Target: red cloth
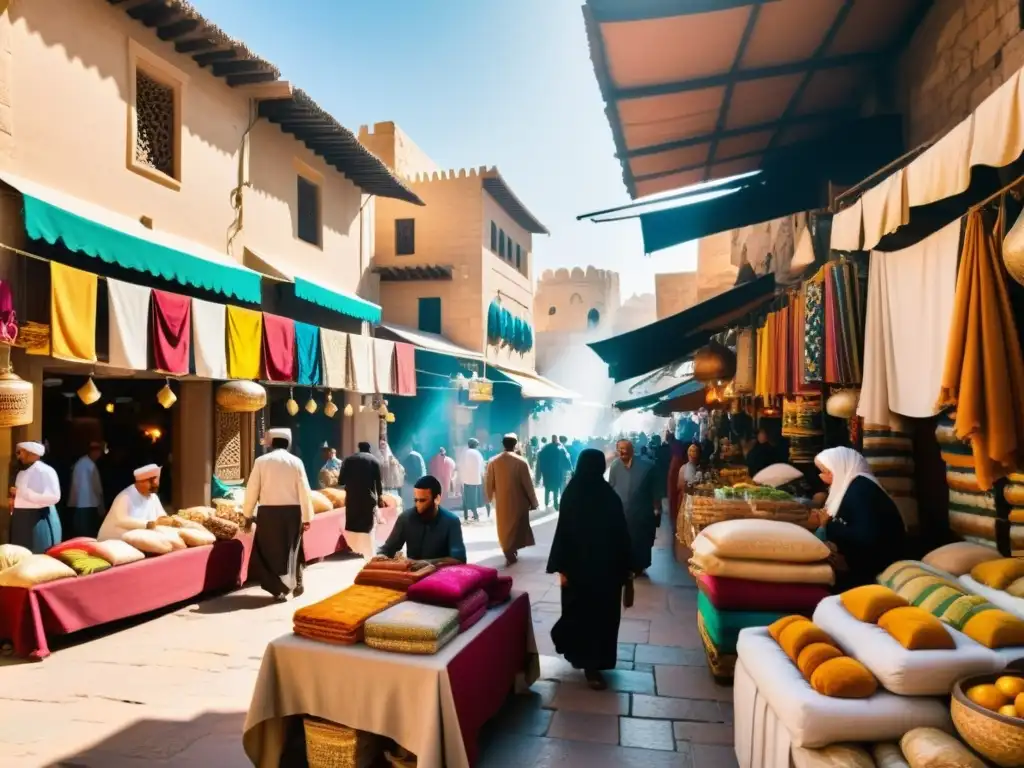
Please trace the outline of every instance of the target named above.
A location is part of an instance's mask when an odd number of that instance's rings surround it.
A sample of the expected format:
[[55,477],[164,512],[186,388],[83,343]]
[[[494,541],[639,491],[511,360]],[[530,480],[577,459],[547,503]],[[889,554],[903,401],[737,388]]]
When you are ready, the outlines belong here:
[[191,322],[191,297],[154,289],[152,293],[151,311],[153,340],[152,345],[155,370],[176,375],[188,375],[190,366]]
[[455,606],[459,613],[460,627],[460,631],[465,631],[464,623],[471,619],[475,621],[479,620],[476,614],[487,611],[488,605],[488,597],[486,592],[482,589],[477,589],[464,598]]
[[415,365],[415,348],[410,344],[398,342],[395,346],[397,366],[397,375],[396,394],[403,396],[415,396],[417,388]]
[[248,570],[249,541],[244,539],[217,542],[211,546],[191,548],[108,569],[98,573],[48,583],[29,588],[0,587],[0,637],[11,638],[16,655],[41,659],[49,655],[48,637],[66,634],[142,614],[194,598],[204,593],[234,588],[241,584],[240,575]]
[[794,613],[812,613],[819,602],[830,594],[828,588],[818,585],[787,583],[770,583],[702,574],[697,579],[699,589],[704,593],[715,608],[719,610],[758,611],[790,611]]
[[493,607],[509,601],[513,585],[513,581],[512,577],[504,576],[499,576],[494,582],[485,588],[488,597],[489,605]]
[[479,755],[478,734],[484,724],[498,713],[515,684],[517,676],[529,669],[528,629],[532,620],[529,596],[521,593],[487,626],[452,659],[447,668],[452,695],[469,764],[476,765]]
[[56,559],[59,554],[67,550],[74,549],[86,549],[85,545],[95,544],[97,539],[88,537],[77,537],[55,545],[47,550],[45,554]]
[[292,319],[263,312],[263,335],[262,346],[266,380],[274,382],[294,382],[296,378],[296,342],[295,325]]

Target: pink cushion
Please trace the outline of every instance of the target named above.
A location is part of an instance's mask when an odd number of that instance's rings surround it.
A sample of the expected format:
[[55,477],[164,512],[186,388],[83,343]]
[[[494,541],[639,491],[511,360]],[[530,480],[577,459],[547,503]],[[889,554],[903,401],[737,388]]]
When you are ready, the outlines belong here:
[[716,609],[725,610],[789,611],[795,613],[808,613],[813,611],[819,602],[830,594],[827,588],[819,585],[788,583],[770,583],[703,574],[698,577],[698,586]]
[[487,605],[483,605],[476,612],[464,619],[460,618],[459,629],[460,633],[467,631],[477,623],[486,615],[487,609]]
[[452,565],[444,568],[409,586],[408,597],[412,601],[451,607],[456,607],[460,601],[468,596],[475,590],[480,589],[497,578],[496,569],[473,565]]
[[55,545],[47,550],[45,554],[51,557],[57,557],[64,551],[70,549],[88,550],[86,545],[96,543],[97,539],[89,537],[77,537]]
[[460,622],[471,617],[483,608],[485,611],[488,606],[488,600],[487,593],[482,589],[477,589],[461,600],[456,606],[459,612]]
[[495,606],[507,602],[510,598],[513,582],[512,577],[504,576],[500,576],[486,589],[490,606]]

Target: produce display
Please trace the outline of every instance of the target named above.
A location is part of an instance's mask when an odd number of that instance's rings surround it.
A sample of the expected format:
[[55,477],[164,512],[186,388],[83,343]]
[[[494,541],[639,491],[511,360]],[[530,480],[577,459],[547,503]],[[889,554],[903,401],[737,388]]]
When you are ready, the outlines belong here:
[[730,487],[717,488],[714,492],[716,498],[726,500],[735,499],[781,501],[795,501],[794,497],[786,491],[769,487],[756,485],[752,483],[741,483]]
[[1011,717],[1024,720],[1024,677],[1012,675],[1004,675],[991,684],[979,684],[969,688],[965,691],[965,695],[974,703],[986,709],[1007,717]]

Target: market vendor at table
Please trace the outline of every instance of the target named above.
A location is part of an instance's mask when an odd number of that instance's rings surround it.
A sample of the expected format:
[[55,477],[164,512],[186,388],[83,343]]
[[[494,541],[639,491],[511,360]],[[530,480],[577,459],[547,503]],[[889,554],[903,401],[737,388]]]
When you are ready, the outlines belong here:
[[134,484],[122,491],[114,500],[101,526],[97,537],[100,541],[112,539],[119,539],[128,531],[154,527],[158,518],[166,514],[158,496],[161,468],[153,463],[134,470]]
[[414,508],[405,511],[399,516],[389,537],[379,550],[379,554],[393,559],[404,546],[408,558],[416,560],[441,561],[465,563],[467,558],[460,519],[455,514],[440,506],[442,487],[438,479],[430,475],[425,475],[416,481],[413,488]]
[[10,542],[29,549],[36,554],[41,554],[62,540],[62,529],[59,517],[54,505],[60,501],[61,495],[59,480],[55,470],[40,459],[45,453],[45,446],[38,442],[29,441],[16,444],[16,456],[23,469],[16,475],[15,486],[9,490],[9,502],[12,513],[10,528]]

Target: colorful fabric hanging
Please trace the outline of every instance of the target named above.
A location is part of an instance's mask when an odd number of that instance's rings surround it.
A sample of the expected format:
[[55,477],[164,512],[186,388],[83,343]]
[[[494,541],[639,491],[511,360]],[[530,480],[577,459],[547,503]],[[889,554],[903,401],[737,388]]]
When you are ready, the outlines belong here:
[[383,394],[392,394],[396,391],[395,370],[395,345],[393,341],[373,338],[374,372],[376,391]]
[[757,354],[755,330],[748,328],[738,331],[736,348],[737,368],[735,379],[735,391],[739,394],[753,394],[756,389]]
[[293,319],[263,312],[262,343],[262,351],[265,380],[272,382],[294,382],[296,378],[296,331]]
[[323,373],[321,347],[321,329],[317,326],[296,321],[294,323],[297,364],[297,384],[305,386],[320,386],[323,380]]
[[154,289],[152,299],[153,354],[155,371],[178,375],[185,375],[189,374],[192,331],[192,303],[190,297]]
[[196,376],[216,380],[228,379],[226,312],[226,305],[193,298],[191,302],[193,352]]
[[96,323],[98,279],[96,275],[55,262],[50,262],[51,290],[51,356],[58,359],[80,362],[96,363]]
[[417,387],[415,364],[415,346],[405,343],[396,343],[395,351],[397,375],[397,394],[404,396],[415,396]]
[[262,312],[235,306],[227,305],[227,340],[228,372],[229,378],[256,380],[260,378],[263,319]]
[[824,371],[824,331],[825,319],[823,289],[824,267],[810,280],[803,285],[803,293],[805,312],[803,380],[807,383],[819,383],[823,381]]
[[16,341],[18,333],[18,324],[10,282],[6,280],[0,280],[0,341],[11,344]]
[[348,382],[348,334],[321,327],[320,332],[322,360],[322,379],[324,386],[333,389],[346,389]]
[[151,288],[112,279],[107,279],[108,305],[108,361],[111,366],[126,370],[147,370],[149,363],[148,356],[149,352],[148,335]]
[[375,394],[374,359],[372,337],[350,334],[348,338],[349,361],[348,366],[348,389],[363,394]]

